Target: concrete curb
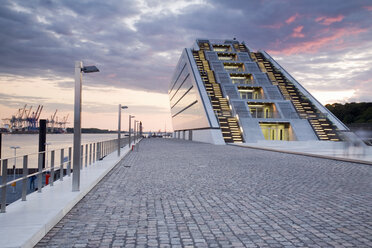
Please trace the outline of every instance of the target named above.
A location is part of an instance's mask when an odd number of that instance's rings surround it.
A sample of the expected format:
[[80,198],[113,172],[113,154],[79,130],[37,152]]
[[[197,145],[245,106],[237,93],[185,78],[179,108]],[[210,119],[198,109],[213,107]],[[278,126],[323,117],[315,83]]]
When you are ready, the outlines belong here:
[[6,213],[0,215],[0,247],[8,248],[23,247],[34,247],[61,219],[87,194],[131,151],[127,146],[122,148],[120,158],[117,157],[117,151],[110,154],[102,161],[98,161],[81,171],[81,183],[79,192],[71,192],[72,177],[64,177],[64,181],[56,181],[53,187],[44,187],[42,193],[35,192],[27,196],[27,201],[23,201],[19,200],[9,205]]
[[327,159],[339,161],[348,162],[359,163],[361,164],[372,165],[372,160],[371,162],[369,161],[353,159],[337,157],[329,156],[325,155],[313,154],[314,153],[297,152],[284,150],[280,150],[271,148],[266,148],[253,146],[249,146],[237,144],[227,144],[230,145],[245,148],[257,149],[262,150],[275,152],[292,154],[305,156],[312,157]]

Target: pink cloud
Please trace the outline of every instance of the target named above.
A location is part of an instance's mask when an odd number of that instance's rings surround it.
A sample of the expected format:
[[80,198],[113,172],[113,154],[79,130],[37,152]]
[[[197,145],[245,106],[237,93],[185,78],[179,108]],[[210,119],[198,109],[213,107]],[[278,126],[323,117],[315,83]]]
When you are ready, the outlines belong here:
[[285,22],[288,24],[293,23],[296,19],[296,18],[300,16],[297,12],[296,14],[288,18]]
[[372,11],[372,5],[370,6],[363,6],[363,8],[369,10],[367,11]]
[[108,74],[107,77],[108,78],[116,78],[117,74],[113,73],[112,74]]
[[299,26],[293,29],[293,34],[292,32],[291,37],[298,38],[303,38],[305,36],[302,32],[304,26]]
[[[307,41],[298,43],[290,47],[280,50],[273,50],[269,51],[270,53],[275,54],[283,54],[288,55],[302,53],[311,53],[316,52],[321,48],[326,46],[330,44],[335,44],[335,42],[340,45],[342,45],[343,41],[338,41],[336,40],[341,39],[344,37],[348,37],[351,35],[356,35],[362,32],[366,32],[368,30],[366,29],[357,29],[345,28],[343,29],[339,29],[331,35],[326,37],[316,38],[312,40]],[[327,28],[326,30],[322,30],[324,31],[328,30]],[[328,33],[329,31],[328,32],[324,32],[324,33]]]
[[275,23],[277,24],[267,25],[262,25],[263,28],[278,29],[279,29],[284,25],[281,23]]
[[337,22],[341,22],[344,18],[346,16],[340,15],[336,16],[338,17],[326,17],[324,16],[316,18],[315,21],[318,22],[323,25],[331,25],[333,23]]

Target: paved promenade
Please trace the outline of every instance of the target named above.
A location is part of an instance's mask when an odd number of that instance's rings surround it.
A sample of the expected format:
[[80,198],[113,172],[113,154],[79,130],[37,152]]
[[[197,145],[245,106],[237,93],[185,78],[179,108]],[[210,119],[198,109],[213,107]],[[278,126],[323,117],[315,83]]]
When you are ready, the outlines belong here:
[[171,139],[146,139],[140,142],[139,152],[132,152],[128,155],[40,241],[37,247],[292,247],[372,247],[372,166],[310,157],[229,146],[221,146]]

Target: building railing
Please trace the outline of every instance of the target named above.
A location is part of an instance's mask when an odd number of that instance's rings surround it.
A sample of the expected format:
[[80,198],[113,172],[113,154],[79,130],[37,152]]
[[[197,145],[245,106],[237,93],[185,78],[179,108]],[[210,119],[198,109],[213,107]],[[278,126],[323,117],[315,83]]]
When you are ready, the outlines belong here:
[[[1,169],[1,183],[0,187],[1,193],[1,201],[0,199],[1,208],[0,213],[6,213],[7,199],[7,195],[11,193],[9,187],[13,188],[13,192],[20,196],[15,201],[21,198],[22,200],[26,202],[27,194],[35,191],[42,192],[42,188],[48,185],[53,186],[54,182],[57,180],[63,181],[64,176],[70,177],[73,170],[71,169],[72,163],[72,147],[67,147],[56,150],[46,151],[14,157],[0,159]],[[89,143],[81,145],[80,166],[80,170],[89,166],[102,159],[111,153],[117,151],[118,147],[118,139],[113,139],[111,140]],[[17,160],[22,159],[22,168],[15,168],[15,164],[12,168],[9,168],[9,162],[13,160],[16,165]],[[121,138],[120,143],[121,148],[128,144],[129,138]],[[17,182],[22,184],[20,195],[16,188]],[[140,136],[132,136],[132,140],[138,140]],[[13,180],[9,180],[9,176],[13,176]],[[28,181],[30,186],[29,190],[27,189]],[[56,162],[59,153],[59,160],[56,164]],[[35,188],[35,181],[37,181],[37,185]],[[13,170],[13,174],[8,173]],[[35,166],[37,163],[37,169]]]
[[253,85],[255,84],[253,80],[247,79],[231,79],[233,84],[244,84]]
[[242,68],[224,68],[226,72],[231,73],[243,72],[246,71]]
[[269,112],[257,110],[255,111],[251,111],[250,113],[253,119],[254,118],[281,118],[280,113],[276,111],[271,111]]

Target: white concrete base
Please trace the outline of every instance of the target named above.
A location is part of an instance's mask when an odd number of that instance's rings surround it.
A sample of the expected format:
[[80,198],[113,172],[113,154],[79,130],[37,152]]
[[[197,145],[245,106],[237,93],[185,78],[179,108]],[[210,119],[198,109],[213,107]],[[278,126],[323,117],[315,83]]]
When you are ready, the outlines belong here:
[[85,196],[123,157],[130,151],[127,145],[126,147],[121,149],[121,156],[117,157],[117,151],[110,154],[103,159],[80,171],[80,192],[72,192],[72,177],[64,176],[63,181],[59,181],[54,182],[54,186],[47,186],[42,189],[42,193],[34,192],[27,196],[27,201],[23,201],[19,200],[7,206],[6,213],[0,213],[0,247],[4,248],[27,247],[33,247]]
[[296,154],[313,156],[325,158],[341,160],[345,161],[372,164],[372,147],[356,143],[348,142],[319,141],[318,141],[260,141],[256,143],[249,143],[231,144],[245,147],[263,149],[267,150],[290,153]]
[[[195,141],[207,143],[218,145],[225,145],[225,141],[224,140],[221,132],[220,129],[203,129],[201,130],[192,130],[192,141]],[[189,140],[189,136],[190,134],[188,130],[184,131],[176,131],[173,136],[174,137],[176,138]],[[183,133],[185,133],[184,137]]]

